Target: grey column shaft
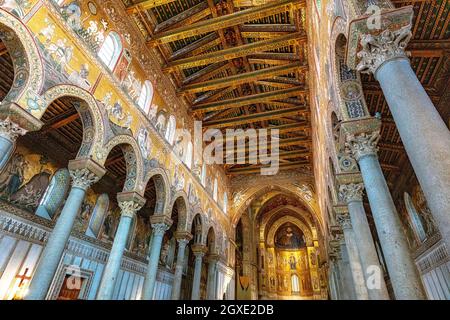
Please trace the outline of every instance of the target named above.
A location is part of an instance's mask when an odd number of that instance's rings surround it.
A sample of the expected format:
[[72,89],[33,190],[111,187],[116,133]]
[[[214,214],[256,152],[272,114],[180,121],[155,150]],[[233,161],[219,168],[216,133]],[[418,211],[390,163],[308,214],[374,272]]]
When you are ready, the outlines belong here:
[[201,273],[202,267],[203,256],[199,255],[195,256],[195,265],[193,281],[191,299],[194,300],[199,300],[200,298]]
[[345,228],[343,231],[348,254],[350,267],[351,271],[357,300],[368,300],[369,296],[365,284],[363,272],[358,251],[358,248],[356,244],[354,232],[351,228]]
[[376,73],[376,77],[380,84],[387,102],[389,106],[407,153],[423,191],[438,228],[447,247],[450,248],[450,132],[412,69],[409,61],[405,59],[387,61]]
[[174,279],[172,290],[171,299],[174,300],[179,300],[180,298],[182,281],[183,269],[184,265],[185,253],[187,243],[185,242],[178,242],[178,250],[175,270]]
[[375,155],[367,155],[358,160],[360,167],[373,216],[390,277],[396,298],[400,300],[407,299],[424,299],[421,285],[416,268],[412,259],[397,211],[381,169],[378,159]]
[[342,294],[342,300],[356,300],[356,294],[351,272],[351,269],[348,256],[347,249],[345,242],[341,242],[341,258],[338,262],[338,266],[341,277],[342,289],[343,287]]
[[[382,268],[380,264],[371,232],[369,226],[363,203],[362,201],[351,201],[348,205],[349,212],[351,219],[353,229],[356,243],[360,256],[366,287],[371,300],[389,300],[389,296],[385,282]],[[372,280],[376,281],[379,286],[378,288],[373,286]],[[370,277],[376,277],[373,279]]]

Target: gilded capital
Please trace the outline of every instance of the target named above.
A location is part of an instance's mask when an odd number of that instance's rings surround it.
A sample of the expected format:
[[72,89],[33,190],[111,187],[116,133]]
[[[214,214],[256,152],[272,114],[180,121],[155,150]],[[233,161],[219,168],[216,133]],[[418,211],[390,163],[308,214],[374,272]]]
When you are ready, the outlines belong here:
[[409,42],[412,37],[411,26],[407,26],[400,29],[392,31],[387,29],[378,35],[367,34],[361,35],[361,42],[362,50],[357,55],[360,61],[357,67],[357,70],[362,73],[371,73],[375,75],[378,69],[385,63],[394,59],[408,59],[408,55],[406,51],[406,48]]
[[0,136],[5,138],[13,142],[15,142],[19,136],[24,136],[27,132],[28,131],[24,129],[14,122],[9,118],[7,118],[3,120],[0,120]]
[[349,184],[345,184],[340,186],[339,189],[339,196],[341,200],[347,204],[358,201],[360,203],[363,199],[364,187],[364,183],[353,183]]
[[374,131],[370,133],[365,133],[365,132],[357,134],[348,134],[346,138],[347,140],[345,144],[347,152],[352,154],[357,161],[366,156],[372,155],[377,156],[378,150],[377,145],[381,137],[379,131]]

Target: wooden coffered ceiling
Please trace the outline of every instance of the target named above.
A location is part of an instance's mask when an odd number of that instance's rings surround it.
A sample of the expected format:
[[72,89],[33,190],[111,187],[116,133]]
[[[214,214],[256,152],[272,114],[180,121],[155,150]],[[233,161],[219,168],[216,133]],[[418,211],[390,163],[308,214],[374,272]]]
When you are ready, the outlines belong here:
[[[148,45],[159,53],[164,63],[163,71],[170,75],[176,85],[180,96],[188,103],[195,118],[204,122],[204,128],[217,128],[223,130],[235,128],[250,129],[271,128],[280,129],[280,166],[282,170],[312,167],[310,111],[308,101],[307,72],[307,38],[304,26],[306,1],[288,0],[123,0],[129,14],[139,27]],[[228,175],[258,173],[261,165],[225,165]]]
[[[419,79],[434,103],[445,122],[449,125],[450,117],[450,23],[450,0],[439,0],[403,1],[397,0],[392,2],[398,7],[413,5],[415,14],[413,25],[413,37],[407,49],[411,54],[411,63]],[[378,112],[382,114],[382,136],[379,156],[384,173],[390,185],[394,198],[400,201],[405,191],[412,184],[415,179],[413,171],[395,124],[378,82],[371,76],[364,75],[362,78],[365,95],[371,114]],[[420,134],[421,127],[417,127],[417,134]],[[421,124],[426,127],[426,123]]]

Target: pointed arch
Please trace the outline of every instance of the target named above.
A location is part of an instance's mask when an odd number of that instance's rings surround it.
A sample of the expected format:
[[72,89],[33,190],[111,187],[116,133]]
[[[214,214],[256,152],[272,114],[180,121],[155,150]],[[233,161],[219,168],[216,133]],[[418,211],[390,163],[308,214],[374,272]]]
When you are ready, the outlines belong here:
[[[171,206],[172,209],[175,206],[177,206],[178,218],[178,222],[177,231],[190,231],[187,227],[188,216],[189,208],[189,203],[188,198],[185,192],[184,191],[180,191],[172,197],[173,199]],[[173,210],[170,210],[169,214],[170,216]]]
[[101,110],[95,98],[88,91],[73,85],[58,85],[49,89],[43,94],[44,106],[43,111],[40,117],[42,117],[47,108],[56,100],[66,97],[77,98],[80,102],[77,107],[77,112],[79,113],[83,126],[83,141],[77,157],[87,157],[92,156],[95,160],[99,160],[96,153],[94,152],[93,147],[102,143],[104,132],[104,125]]
[[161,168],[155,168],[148,172],[145,176],[143,185],[144,187],[143,194],[147,186],[153,178],[155,182],[156,192],[156,202],[157,204],[155,208],[155,212],[163,214],[166,214],[167,209],[170,207],[170,181],[165,170]]
[[195,214],[188,227],[191,231],[191,233],[193,237],[193,243],[196,244],[203,244],[203,230],[204,220],[201,213],[196,213],[198,214]]
[[139,146],[137,142],[133,137],[126,135],[121,135],[113,138],[102,148],[106,155],[99,164],[104,165],[110,152],[117,146],[121,148],[125,159],[126,165],[127,174],[125,183],[123,192],[132,192],[134,191],[142,195],[144,194],[143,186],[144,176],[144,171],[143,160]]
[[6,96],[4,101],[11,102],[16,102],[31,113],[40,112],[40,105],[36,104],[32,106],[26,104],[25,99],[36,102],[38,99],[38,95],[42,89],[44,77],[44,68],[40,52],[32,35],[25,25],[15,16],[2,8],[0,8],[0,35],[12,58],[15,71],[13,86]]

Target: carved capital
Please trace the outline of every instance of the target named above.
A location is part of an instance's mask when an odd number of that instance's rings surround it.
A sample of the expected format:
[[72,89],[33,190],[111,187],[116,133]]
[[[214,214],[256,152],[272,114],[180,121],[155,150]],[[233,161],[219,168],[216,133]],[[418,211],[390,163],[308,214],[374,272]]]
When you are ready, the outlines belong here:
[[208,252],[208,248],[206,246],[197,244],[192,246],[192,251],[194,255],[196,258],[200,257],[204,257],[207,252]]
[[166,231],[170,229],[170,225],[168,225],[164,223],[159,223],[155,224],[152,224],[152,230],[154,235],[157,236],[162,236],[164,235]]
[[379,131],[374,131],[370,133],[348,134],[346,138],[347,140],[345,145],[346,147],[346,152],[352,154],[357,161],[366,156],[374,155],[377,156],[378,150],[377,145],[381,137]]
[[339,191],[339,196],[341,200],[347,204],[358,201],[361,202],[363,199],[364,188],[364,184],[362,183],[352,183],[350,184],[345,184],[340,186]]
[[217,254],[209,254],[207,257],[207,259],[208,263],[212,263],[212,264],[216,263],[220,260],[220,256]]
[[350,216],[347,214],[342,214],[337,217],[337,221],[343,230],[345,230],[352,229],[352,225],[351,223]]
[[409,55],[405,50],[412,36],[411,27],[407,26],[400,29],[393,31],[386,29],[380,35],[365,34],[361,36],[361,42],[362,50],[357,55],[360,61],[357,67],[357,70],[362,73],[371,73],[375,75],[378,69],[385,63],[394,59],[408,59]]
[[140,203],[130,200],[132,201],[127,201],[119,202],[118,204],[121,210],[121,215],[127,217],[133,218],[136,213],[142,208],[142,205]]
[[68,167],[69,171],[72,178],[72,186],[86,190],[93,184],[99,181],[107,171],[104,168],[94,161],[90,159],[78,159],[76,160],[70,160]]
[[74,188],[78,188],[82,189],[86,191],[89,187],[100,180],[100,177],[88,169],[86,168],[81,168],[83,169],[78,169],[70,170],[70,175],[72,179],[72,185]]
[[164,235],[164,233],[168,230],[169,230],[173,223],[173,222],[170,218],[165,215],[153,215],[150,219],[150,220],[154,234],[155,235]]
[[24,129],[14,122],[8,117],[9,118],[7,118],[3,120],[0,119],[0,136],[9,140],[13,142],[15,142],[19,136],[24,136],[27,132],[28,131]]
[[179,231],[175,232],[175,237],[180,247],[182,246],[186,246],[192,239],[193,237],[191,233],[184,231]]

